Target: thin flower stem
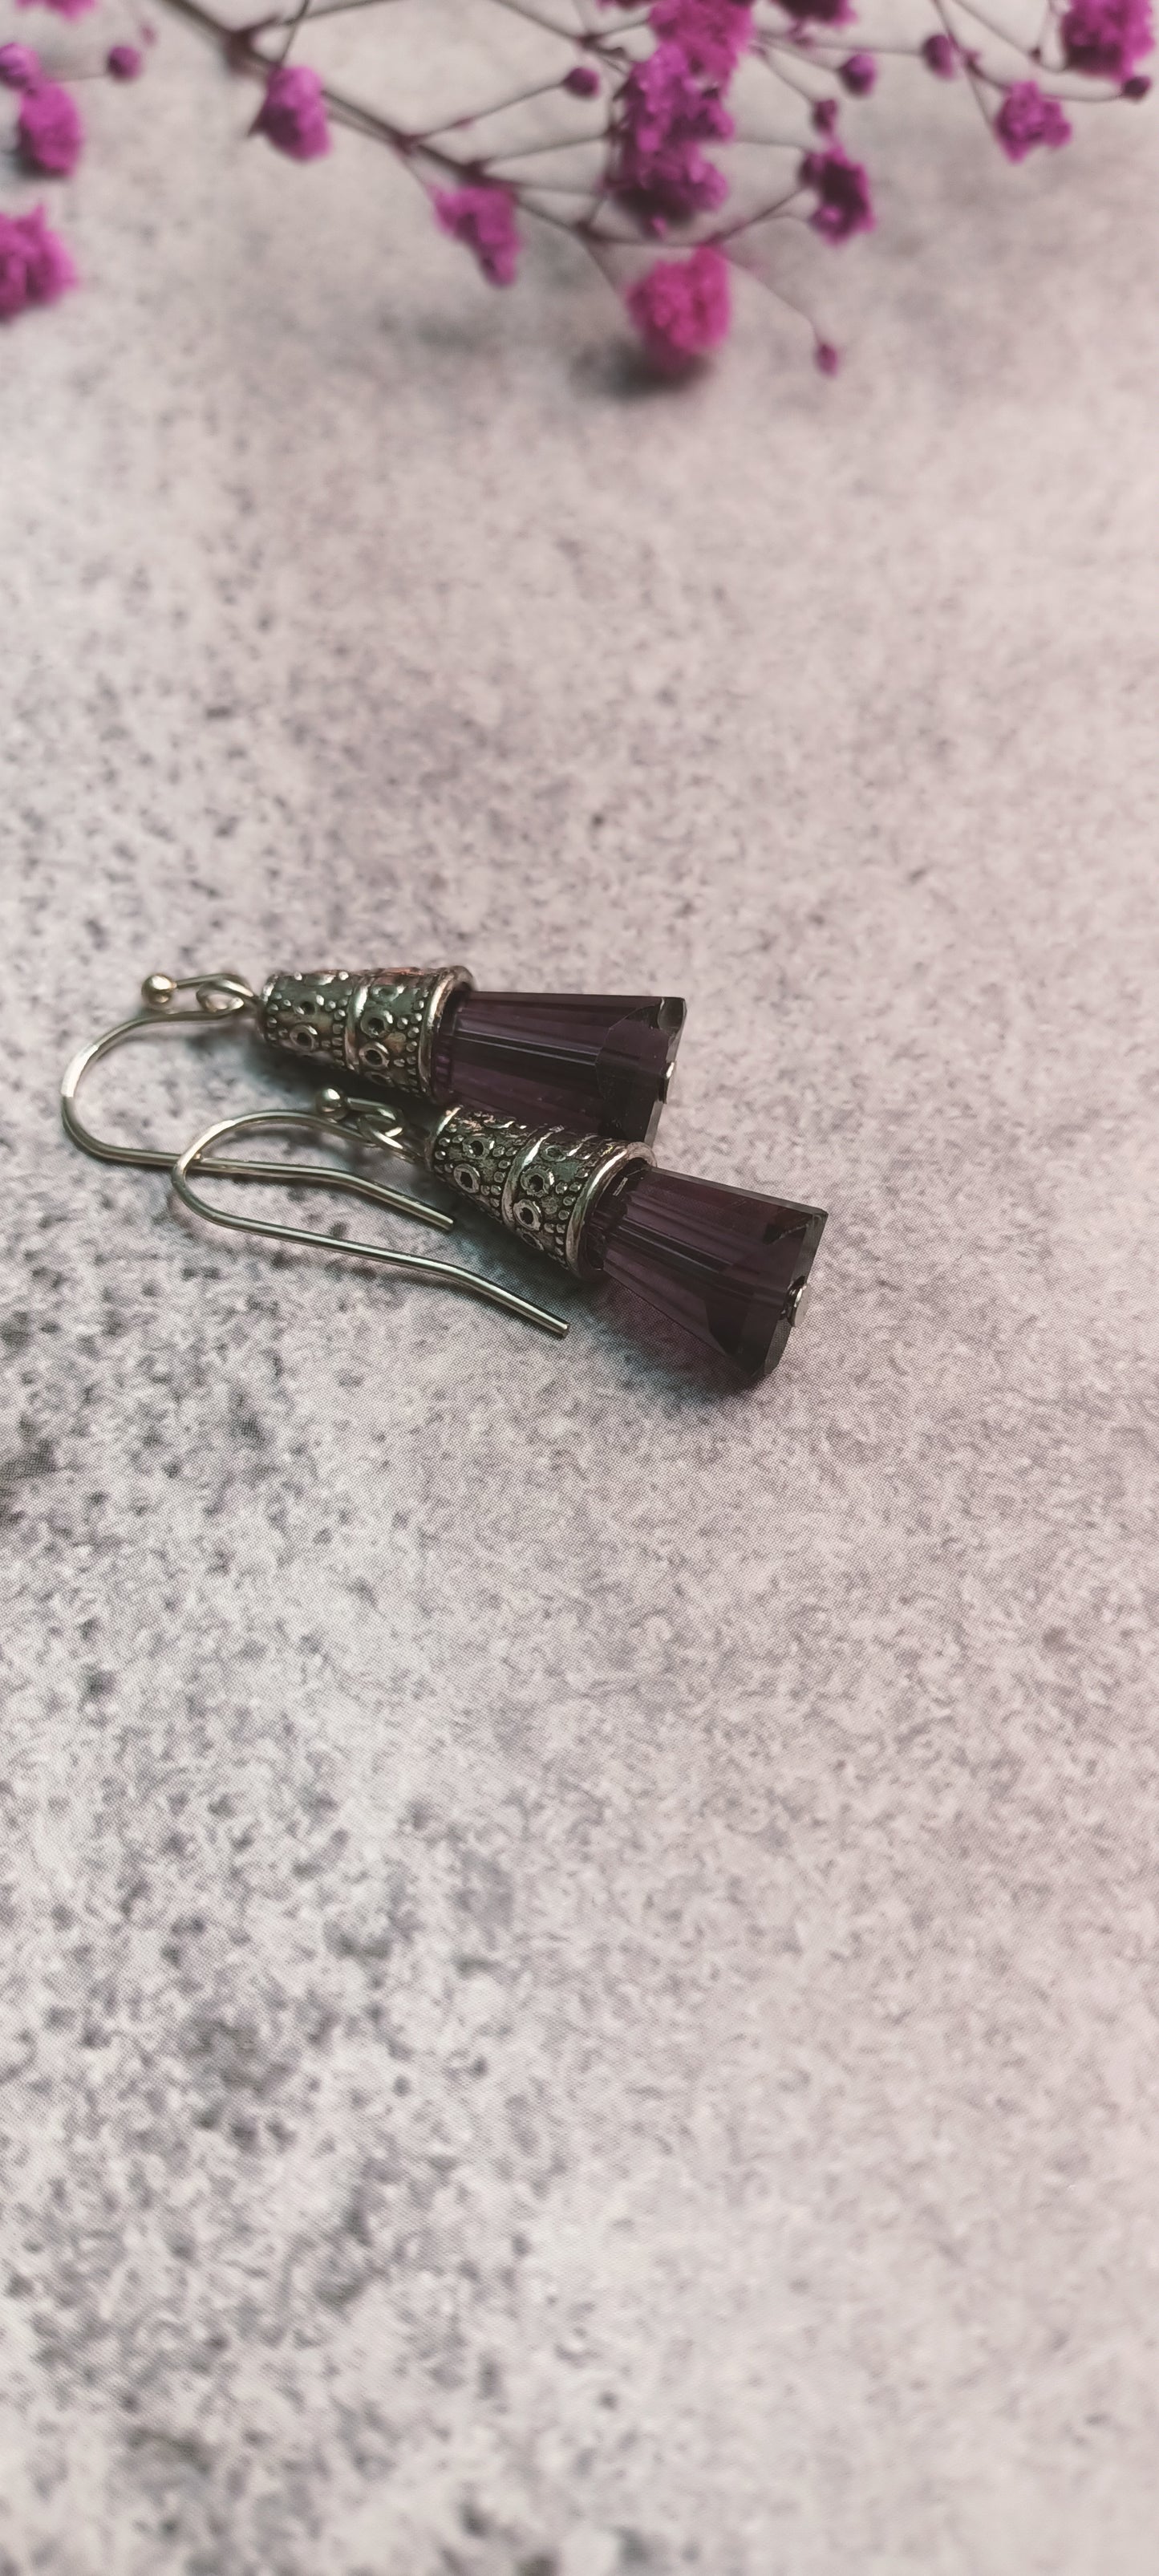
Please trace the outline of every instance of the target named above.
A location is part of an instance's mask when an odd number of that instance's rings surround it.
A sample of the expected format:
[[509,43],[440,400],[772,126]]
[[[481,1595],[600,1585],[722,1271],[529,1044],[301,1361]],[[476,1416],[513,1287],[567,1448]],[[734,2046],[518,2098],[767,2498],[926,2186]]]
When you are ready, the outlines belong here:
[[[972,19],[997,41],[1021,54],[1024,49],[1017,39],[999,25],[981,8],[976,5],[976,0],[958,0],[962,13]],[[939,8],[948,32],[961,49],[960,40],[955,37],[953,28],[945,20],[943,11]]]
[[1052,0],[1046,0],[1033,53],[1032,58],[1040,58],[1048,34],[1054,31],[1057,23],[1055,12],[1052,6]]
[[288,24],[285,37],[285,41],[277,58],[278,65],[284,65],[287,61],[297,32],[309,12],[310,0],[299,0],[299,4]]
[[577,184],[569,186],[564,183],[531,182],[516,192],[520,203],[530,211],[534,211],[534,201],[541,196],[567,197],[586,200],[590,199],[590,190]]
[[992,128],[992,121],[977,68],[964,53],[943,0],[934,0],[935,9],[944,32],[957,53],[963,56],[964,66],[972,97],[988,133]]
[[794,186],[774,201],[750,215],[743,216],[730,226],[718,228],[707,237],[716,246],[722,246],[742,234],[754,230],[760,225],[785,211],[803,193],[799,186]]
[[[311,23],[340,14],[346,14],[370,7],[382,7],[400,4],[400,0],[321,0],[321,5],[313,6],[308,10]],[[173,0],[167,0],[167,5],[173,5]]]
[[[879,55],[913,60],[917,58],[921,48],[912,43],[877,41],[859,29],[861,49]],[[844,60],[849,51],[849,44],[821,38],[810,43],[809,61],[828,55],[835,55]],[[765,40],[770,51],[788,52],[798,59],[791,40],[768,31]],[[764,58],[763,48],[753,48],[757,58]],[[822,63],[821,68],[828,72],[829,65]]]
[[767,277],[757,268],[737,259],[734,254],[726,252],[732,266],[742,275],[747,277],[805,324],[819,346],[821,335],[811,314],[789,294]]
[[489,157],[495,164],[528,158],[561,151],[588,148],[606,141],[606,129],[602,129],[589,136],[565,136],[502,150]]
[[574,30],[560,26],[554,20],[541,18],[535,10],[522,4],[522,0],[495,0],[495,4],[504,7],[510,12],[536,27],[543,33],[553,34],[573,48],[577,40]]
[[456,117],[449,118],[434,126],[424,129],[424,133],[433,136],[448,133],[468,125],[474,125],[507,112],[515,107],[545,95],[558,93],[562,85],[558,77],[548,81],[543,81],[517,92],[493,105],[467,111]]
[[[779,80],[812,108],[817,102],[815,94],[800,82],[792,80],[780,64],[771,61],[764,45],[754,48],[753,59],[761,61],[771,76]],[[780,52],[789,48],[778,45],[771,49]]]

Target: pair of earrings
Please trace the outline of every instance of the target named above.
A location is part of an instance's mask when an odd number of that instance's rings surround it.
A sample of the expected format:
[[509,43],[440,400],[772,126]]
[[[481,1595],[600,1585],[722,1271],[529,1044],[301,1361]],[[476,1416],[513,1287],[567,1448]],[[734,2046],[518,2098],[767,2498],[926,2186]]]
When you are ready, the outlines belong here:
[[[168,1170],[177,1195],[212,1222],[287,1240],[334,1244],[336,1238],[219,1209],[195,1188],[195,1175],[334,1186],[446,1231],[451,1222],[440,1210],[354,1171],[237,1159],[222,1149],[238,1136],[269,1128],[370,1144],[419,1164],[579,1279],[614,1278],[750,1379],[768,1374],[785,1350],[826,1220],[822,1210],[657,1170],[651,1146],[667,1094],[685,1016],[683,1001],[663,998],[479,993],[465,967],[276,973],[257,994],[240,976],[149,977],[141,989],[145,1010],[81,1050],[64,1075],[61,1110],[71,1139],[102,1159]],[[327,1077],[311,1111],[258,1111],[219,1123],[179,1153],[107,1144],[83,1124],[75,1102],[83,1073],[122,1041],[159,1026],[201,1026],[222,1018],[255,1026],[267,1045],[313,1064]],[[563,1320],[472,1271],[342,1238],[343,1248],[399,1270],[452,1283],[561,1335]],[[393,1101],[351,1092],[350,1081],[382,1087]],[[183,991],[195,993],[195,1009],[173,1008]]]

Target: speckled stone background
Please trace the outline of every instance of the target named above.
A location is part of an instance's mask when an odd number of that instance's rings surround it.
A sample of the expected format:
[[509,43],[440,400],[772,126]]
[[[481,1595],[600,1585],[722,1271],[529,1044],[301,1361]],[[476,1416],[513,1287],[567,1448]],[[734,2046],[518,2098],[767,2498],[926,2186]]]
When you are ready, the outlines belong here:
[[[548,250],[516,296],[490,296],[397,174],[352,147],[306,173],[237,143],[250,102],[169,26],[146,91],[90,94],[95,146],[63,204],[87,290],[3,338],[3,1538],[0,2568],[28,2576],[1154,2576],[1159,2557],[1159,1749],[1157,1741],[1159,218],[1152,111],[1092,119],[1073,155],[1017,174],[993,165],[956,99],[898,78],[880,234],[812,274],[851,363],[833,386],[755,293],[719,371],[678,395],[642,393],[597,280]],[[128,1009],[147,969],[370,961],[467,954],[482,981],[685,990],[693,1006],[666,1159],[829,1206],[812,1312],[776,1379],[739,1397],[577,1291],[566,1345],[327,1255],[270,1255],[168,1214],[161,1181],[98,1169],[64,1147],[53,1093],[70,1047]],[[238,1039],[124,1057],[93,1110],[173,1144],[260,1079]]]

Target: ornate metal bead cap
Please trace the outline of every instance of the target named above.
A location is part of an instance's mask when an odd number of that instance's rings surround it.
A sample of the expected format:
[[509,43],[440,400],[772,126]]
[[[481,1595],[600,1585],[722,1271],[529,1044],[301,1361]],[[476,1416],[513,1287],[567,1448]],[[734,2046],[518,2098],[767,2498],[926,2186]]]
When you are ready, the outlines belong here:
[[346,970],[320,970],[311,973],[273,975],[263,989],[260,1004],[260,1021],[263,1034],[270,1044],[319,1061],[345,1067],[346,1023],[358,979]]
[[584,1236],[593,1212],[610,1184],[630,1166],[650,1166],[654,1159],[649,1147],[574,1134],[562,1128],[539,1129],[486,1113],[455,1109],[446,1113],[427,1142],[427,1159],[431,1172],[480,1205],[510,1231],[580,1278],[598,1277],[600,1265],[585,1257]]
[[431,1098],[434,1051],[441,1019],[453,996],[472,988],[473,980],[465,967],[451,966],[433,969],[315,970],[298,974],[282,972],[270,977],[261,996],[261,1026],[268,1043],[294,1053],[314,1057],[362,1074],[413,1097]]

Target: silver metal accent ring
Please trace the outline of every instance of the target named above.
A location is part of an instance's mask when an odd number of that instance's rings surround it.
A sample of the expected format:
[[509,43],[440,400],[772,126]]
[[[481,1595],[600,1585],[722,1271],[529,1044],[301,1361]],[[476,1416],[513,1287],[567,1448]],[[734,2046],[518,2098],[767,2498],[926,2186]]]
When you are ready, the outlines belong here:
[[351,995],[346,1012],[343,1046],[345,1063],[348,1070],[356,1073],[359,1069],[358,1032],[360,1019],[369,994],[370,982],[369,978],[358,983]]
[[445,1131],[460,1113],[457,1102],[446,1109],[426,1136],[423,1146],[423,1159],[428,1169],[433,1171],[435,1151],[439,1140]]
[[533,1136],[522,1152],[515,1157],[508,1171],[501,1194],[500,1213],[502,1223],[513,1232],[519,1231],[514,1211],[516,1197],[526,1172],[532,1167],[545,1146],[551,1144],[565,1132],[557,1126],[544,1130]]
[[565,1240],[565,1255],[568,1269],[578,1278],[591,1278],[599,1275],[598,1270],[582,1261],[582,1238],[588,1220],[599,1199],[613,1180],[624,1171],[635,1166],[652,1167],[656,1160],[651,1148],[640,1143],[619,1143],[612,1145],[580,1190],[568,1221]]
[[474,990],[474,977],[463,965],[453,965],[441,970],[433,984],[423,1011],[417,1049],[417,1071],[420,1088],[425,1096],[430,1097],[433,1068],[433,1057],[438,1025],[444,1010],[456,992]]

